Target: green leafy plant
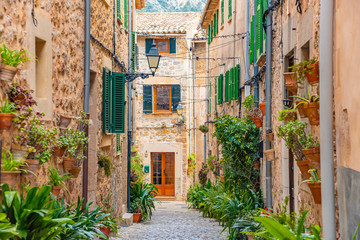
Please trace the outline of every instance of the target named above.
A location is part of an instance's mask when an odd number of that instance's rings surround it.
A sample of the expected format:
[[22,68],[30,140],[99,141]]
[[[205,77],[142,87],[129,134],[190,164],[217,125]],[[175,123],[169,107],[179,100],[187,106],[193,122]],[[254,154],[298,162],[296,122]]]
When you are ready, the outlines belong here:
[[299,106],[310,103],[318,102],[320,101],[320,97],[319,96],[315,94],[311,94],[310,89],[308,89],[308,97],[296,96],[294,97],[302,101],[298,102],[296,106],[295,107],[296,110]]
[[304,180],[303,183],[320,183],[321,181],[316,170],[317,169],[311,169],[308,171],[311,175],[311,176],[308,180]]
[[255,107],[255,100],[253,95],[248,95],[250,96],[247,96],[242,104],[245,108],[245,114],[250,117],[262,117],[262,113],[260,109]]
[[188,165],[187,174],[190,175],[194,173],[195,169],[196,165],[195,167],[195,158],[196,158],[194,153],[191,153],[188,157]]
[[209,131],[209,127],[204,124],[202,125],[200,125],[199,128],[200,131],[205,134]]
[[310,65],[313,64],[317,61],[316,58],[314,58],[309,61],[304,61],[289,67],[289,68],[293,73],[294,71],[294,75],[297,79],[297,83],[298,87],[301,87],[304,82],[306,78],[306,73],[312,74],[315,70],[315,68]]
[[131,172],[132,170],[134,174],[138,176],[138,178],[136,182],[143,182],[144,174],[145,174],[143,170],[144,166],[143,164],[143,160],[141,156],[136,152],[135,156],[132,156],[131,159]]
[[72,175],[68,173],[60,174],[60,170],[55,168],[51,165],[50,166],[48,169],[48,173],[49,183],[51,186],[61,186],[62,188],[66,188],[65,181],[67,179],[71,178]]
[[209,170],[207,165],[205,164],[204,163],[198,174],[200,183],[201,185],[205,185],[208,179],[208,174]]
[[2,163],[1,170],[4,171],[12,171],[10,172],[17,171],[28,171],[22,168],[26,165],[26,160],[24,159],[14,159],[12,153],[8,150],[4,151],[2,151]]
[[30,54],[25,50],[10,50],[4,43],[1,47],[0,45],[0,53],[2,60],[3,64],[8,65],[15,67],[16,67],[19,65],[23,65],[25,62],[30,61],[36,60],[36,58],[29,57]]
[[78,160],[82,160],[86,157],[83,155],[83,151],[87,150],[88,137],[85,136],[85,132],[78,129],[72,130],[74,129],[65,129],[65,134],[64,132],[62,143],[66,144],[65,148],[66,146],[65,155],[71,158],[75,158]]
[[142,214],[144,219],[151,219],[155,205],[154,203],[156,199],[155,200],[156,193],[158,190],[154,185],[147,183],[143,183],[139,182],[141,183],[135,183],[131,186],[130,193],[130,200],[132,205],[131,206],[132,211],[138,211],[138,207],[140,206],[140,210]]
[[114,217],[113,214],[114,210],[112,206],[111,205],[110,200],[112,195],[110,194],[108,194],[103,203],[104,213],[108,214],[109,215],[102,220],[102,224],[104,225],[104,228],[110,228],[112,232],[117,233],[118,233],[118,225],[116,220],[123,222],[123,219],[119,217]]
[[17,108],[16,105],[8,100],[8,97],[5,98],[7,99],[3,102],[4,101],[1,101],[0,112],[3,113],[13,114],[17,112]]
[[279,113],[278,120],[281,121],[291,121],[296,119],[296,110],[294,109],[285,109],[281,111],[279,111]]
[[98,162],[102,164],[104,168],[105,175],[110,178],[111,174],[113,167],[112,159],[111,158],[108,154],[104,153],[100,153],[98,158]]
[[16,232],[16,225],[12,224],[8,221],[7,216],[5,213],[0,213],[0,239],[11,239],[17,235],[18,235],[18,232]]

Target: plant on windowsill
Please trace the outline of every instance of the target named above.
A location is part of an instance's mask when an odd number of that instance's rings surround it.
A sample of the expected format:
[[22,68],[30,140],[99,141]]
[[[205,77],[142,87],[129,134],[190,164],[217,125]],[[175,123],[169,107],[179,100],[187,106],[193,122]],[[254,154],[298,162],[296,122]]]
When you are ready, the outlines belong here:
[[308,171],[311,175],[311,176],[308,180],[304,180],[303,183],[308,183],[308,185],[313,196],[314,200],[314,201],[316,204],[320,204],[321,202],[321,181],[316,170],[315,169],[311,169]]
[[296,109],[300,107],[304,108],[306,116],[307,117],[308,117],[310,125],[319,125],[320,116],[319,111],[319,103],[320,99],[318,95],[314,94],[312,95],[310,92],[310,90],[308,90],[308,98],[301,97],[299,96],[294,96],[298,99],[300,99],[300,102],[298,102],[295,108]]
[[303,61],[288,68],[291,69],[295,76],[297,80],[297,85],[298,87],[302,87],[306,79],[308,80],[309,84],[311,84],[318,83],[319,79],[319,66],[318,61],[314,58],[309,61]]
[[209,131],[209,127],[204,124],[199,126],[199,130],[204,134],[205,134]]
[[27,51],[23,50],[10,50],[4,43],[0,48],[0,52],[2,63],[0,63],[0,80],[8,81],[12,81],[12,80],[17,72],[17,67],[24,64],[28,61],[32,61],[36,60],[36,57],[34,58],[29,57],[30,54]]
[[63,188],[67,190],[65,183],[65,180],[71,178],[71,175],[68,173],[60,174],[60,170],[55,168],[51,165],[50,166],[48,169],[48,171],[49,185],[53,186],[52,187],[51,192],[54,196],[58,197],[61,189]]
[[8,100],[8,97],[6,97],[6,99],[4,102],[0,100],[1,105],[0,108],[0,130],[5,130],[10,129],[14,116],[15,118],[15,113],[17,112],[16,107],[16,105]]
[[243,105],[245,108],[245,114],[251,118],[252,118],[257,128],[258,127],[262,127],[263,123],[263,117],[262,113],[260,109],[255,107],[255,100],[253,95],[248,95],[250,96],[246,97],[243,103]]
[[28,171],[23,168],[27,165],[25,159],[14,159],[12,153],[8,150],[6,150],[1,153],[2,160],[1,171],[1,183],[8,183],[11,188],[20,187],[20,176],[21,172],[25,172]]

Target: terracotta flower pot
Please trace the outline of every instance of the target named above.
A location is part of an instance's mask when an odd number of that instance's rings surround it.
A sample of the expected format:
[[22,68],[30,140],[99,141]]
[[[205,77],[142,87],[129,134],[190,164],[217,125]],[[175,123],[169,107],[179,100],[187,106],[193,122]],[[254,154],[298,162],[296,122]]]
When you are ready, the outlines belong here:
[[319,125],[320,121],[319,110],[319,102],[310,102],[312,103],[308,103],[305,109],[306,110],[306,114],[309,120],[310,125]]
[[309,164],[307,160],[302,160],[304,161],[298,161],[296,162],[300,170],[303,177],[303,179],[309,179],[311,176],[308,171],[310,170]]
[[272,161],[275,160],[275,150],[273,149],[268,149],[270,150],[266,150],[262,153],[264,153],[264,155],[268,161]]
[[255,160],[254,162],[253,160],[253,165],[255,169],[260,170],[260,160]]
[[100,231],[106,235],[106,237],[109,237],[111,229],[109,228],[105,228],[101,227],[100,230]]
[[304,154],[307,160],[311,166],[317,169],[320,169],[320,148],[318,147],[314,147],[316,148],[303,149],[302,151]]
[[263,117],[252,117],[253,120],[257,128],[258,127],[262,127],[263,125]]
[[309,83],[310,84],[314,84],[319,82],[319,62],[317,62],[313,64],[308,65],[311,67],[307,67],[308,72],[307,70],[305,73],[305,75]]
[[141,222],[142,218],[142,214],[140,213],[133,213],[133,221],[134,223],[138,223]]
[[51,192],[54,196],[59,197],[60,192],[62,188],[60,187],[62,186],[52,186]]
[[223,182],[221,183],[225,182],[225,180],[224,176],[220,176],[220,182]]
[[263,115],[266,115],[266,104],[264,101],[263,103],[259,103],[259,107]]
[[11,151],[14,159],[25,159],[27,157],[29,149],[32,147],[28,146],[24,146],[13,144],[11,148]]
[[272,131],[271,133],[267,133],[266,136],[269,142],[273,142],[274,138],[274,134]]
[[11,125],[12,125],[12,121],[15,115],[14,114],[4,113],[0,113],[0,130],[5,130],[10,129]]
[[78,177],[80,172],[82,168],[77,166],[72,166],[70,172],[72,174],[72,178],[76,178]]
[[65,129],[67,128],[70,123],[72,118],[69,116],[60,115],[60,120],[59,127]]
[[297,119],[296,112],[289,112],[284,118],[284,119],[286,122],[295,121]]
[[246,234],[248,240],[254,240],[255,239],[253,234]]
[[290,92],[296,94],[297,90],[297,79],[293,72],[285,72],[287,73],[283,73],[284,79],[285,77],[286,84],[285,82],[286,86]]
[[0,63],[0,80],[8,81],[12,81],[14,77],[18,70],[16,67],[11,66],[3,64]]
[[76,158],[74,158],[64,157],[63,160],[64,169],[69,171],[70,169],[71,171],[72,167],[76,160]]
[[23,174],[28,175],[36,172],[39,166],[39,160],[29,159],[26,160],[26,166],[25,164],[24,169],[31,171],[29,172],[23,172]]
[[321,183],[308,183],[308,185],[313,196],[314,200],[315,203],[317,204],[321,204]]
[[[302,104],[298,106],[297,109],[299,113],[301,118],[305,118],[307,117],[306,112],[306,104]],[[296,101],[296,105],[297,105],[302,101]]]
[[60,148],[61,147],[55,147],[54,150],[54,156],[58,157],[62,157],[64,154],[66,149],[64,147]]
[[10,189],[11,188],[15,188],[19,189],[20,185],[20,181],[21,181],[20,177],[21,171],[1,171],[1,183],[5,183],[9,184]]

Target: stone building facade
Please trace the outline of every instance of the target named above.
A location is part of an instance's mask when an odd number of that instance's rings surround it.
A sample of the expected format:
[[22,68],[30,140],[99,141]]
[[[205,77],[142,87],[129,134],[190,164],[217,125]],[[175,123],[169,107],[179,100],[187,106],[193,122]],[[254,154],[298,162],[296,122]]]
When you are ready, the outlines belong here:
[[[37,110],[44,112],[45,116],[42,123],[50,127],[58,127],[60,115],[65,115],[73,118],[71,127],[77,127],[74,123],[76,118],[80,117],[83,108],[84,96],[84,32],[85,10],[84,1],[66,1],[54,3],[46,0],[35,1],[34,8],[31,1],[1,1],[0,6],[0,42],[5,44],[11,49],[24,49],[37,56],[37,62],[29,62],[20,68],[13,81],[18,83],[23,87],[35,90],[34,94],[38,103]],[[125,23],[127,16],[125,5],[127,1],[99,0],[91,2],[91,40],[90,111],[88,173],[88,201],[93,202],[97,205],[102,205],[107,195],[111,193],[110,202],[114,209],[114,214],[119,217],[126,211],[127,185],[127,140],[124,134],[102,134],[102,103],[103,67],[115,72],[126,72],[128,57],[128,31]],[[34,186],[44,185],[48,182],[47,169],[51,163],[63,172],[62,158],[54,158],[39,168],[34,176],[23,177],[23,183],[29,183]],[[76,201],[78,197],[83,195],[83,177],[82,170],[78,178],[66,180],[66,185],[69,191],[61,191],[60,195],[68,201]],[[114,166],[111,177],[105,177],[103,169],[98,167],[98,155],[100,151],[110,152]],[[2,131],[3,149],[10,149],[15,132],[13,128],[11,131]],[[2,81],[0,94],[2,98],[9,87],[10,83]],[[134,1],[131,14],[135,14],[135,8],[140,8],[144,1]],[[113,61],[116,54],[118,61]],[[115,2],[121,2],[118,7]],[[122,146],[117,146],[117,141]]]
[[[161,56],[160,63],[155,75],[147,79],[140,79],[136,81],[135,89],[136,95],[135,111],[136,123],[136,137],[135,142],[136,148],[143,159],[146,172],[145,178],[159,188],[159,196],[180,200],[185,200],[188,187],[193,181],[193,176],[188,174],[188,155],[194,151],[194,141],[190,147],[189,139],[194,132],[193,128],[191,106],[193,98],[191,89],[193,85],[191,56],[192,40],[197,28],[196,24],[199,20],[200,13],[138,13],[136,30],[138,51],[138,72],[149,72],[146,55],[154,41]],[[184,108],[183,113],[184,123],[178,118],[177,109],[180,103]]]

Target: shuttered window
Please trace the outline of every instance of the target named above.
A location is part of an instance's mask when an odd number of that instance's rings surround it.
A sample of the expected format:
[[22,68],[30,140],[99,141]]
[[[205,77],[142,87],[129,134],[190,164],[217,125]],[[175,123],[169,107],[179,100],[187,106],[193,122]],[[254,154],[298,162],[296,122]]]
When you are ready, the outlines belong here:
[[170,53],[176,53],[176,38],[170,38],[170,42],[169,40],[170,44]]
[[223,102],[223,74],[221,74],[218,78],[218,103],[220,106]]
[[224,13],[225,9],[225,0],[221,0],[221,26],[225,25],[224,24],[225,12]]
[[121,0],[116,0],[116,10],[117,18],[121,19]]
[[235,95],[235,100],[238,100],[239,98],[239,94],[240,88],[239,90],[240,80],[240,66],[239,64],[234,68],[235,70],[234,69],[235,73],[235,93],[234,91]]
[[208,28],[208,42],[209,46],[211,42],[211,35],[210,37],[211,33],[211,25],[209,25]]
[[104,68],[103,71],[103,111],[102,115],[103,121],[103,133],[124,133],[125,107],[125,76],[123,73],[119,73],[115,72],[111,73],[108,69]]
[[152,96],[153,90],[152,85],[143,85],[143,112],[146,113],[152,113],[153,109]]
[[231,19],[232,17],[232,11],[233,13],[232,6],[232,0],[228,0],[228,19]]
[[209,86],[210,90],[209,88],[210,92],[209,90],[210,94],[209,97],[210,95],[209,100],[209,111],[208,109],[209,114],[211,114],[211,110],[212,106],[211,107],[212,99],[212,85],[211,80]]
[[254,16],[251,17],[250,34],[250,63],[253,63],[254,61]]
[[259,0],[258,2],[257,0],[256,17],[256,31],[256,60],[258,59],[262,52],[263,42],[263,31],[262,22],[263,4],[261,0]]
[[225,102],[229,102],[230,100],[230,86],[229,71],[226,71],[225,76]]
[[128,6],[127,1],[129,0],[124,0],[124,25],[125,29],[128,29]]
[[181,89],[180,85],[172,85],[171,88],[171,96],[172,100],[171,98],[172,108],[172,112],[177,112],[177,107],[181,100]]
[[132,61],[131,66],[132,64],[131,68],[133,73],[135,72],[136,64],[136,36],[135,32],[131,32],[132,34],[132,50],[131,63]]
[[146,47],[145,52],[147,55],[150,50],[154,41],[154,39],[148,38],[146,39],[145,40],[145,45],[146,43],[145,49]]
[[[266,48],[266,33],[263,27],[262,26],[263,32],[263,52],[265,52]],[[267,0],[263,0],[263,14],[267,9]]]
[[116,136],[116,152],[121,152],[122,150],[122,141],[120,133],[117,133]]
[[219,9],[217,9],[216,12],[216,33],[219,33]]

